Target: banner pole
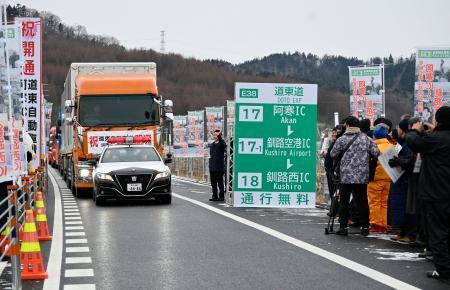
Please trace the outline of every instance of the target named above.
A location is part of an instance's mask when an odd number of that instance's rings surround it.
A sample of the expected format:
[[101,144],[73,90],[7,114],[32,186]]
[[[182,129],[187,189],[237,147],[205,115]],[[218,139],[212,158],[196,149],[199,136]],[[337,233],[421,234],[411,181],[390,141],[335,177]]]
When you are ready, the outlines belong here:
[[385,85],[385,70],[384,61],[383,59],[381,67],[382,71],[382,79],[383,85],[382,83],[383,89],[383,95],[382,99],[383,105],[383,117],[387,116],[386,115],[386,101],[385,94],[386,96]]
[[[12,141],[13,133],[13,119],[12,100],[11,85],[10,70],[9,55],[7,35],[7,19],[6,0],[3,0],[3,5],[2,9],[3,19],[2,23],[3,27],[3,34],[5,45],[4,43],[5,54],[7,82],[8,104],[8,113],[9,117],[8,126],[8,134],[10,149],[10,156],[12,169],[14,169],[14,156],[12,152],[13,144],[13,139]],[[14,170],[10,174],[14,185],[17,184],[13,174]]]

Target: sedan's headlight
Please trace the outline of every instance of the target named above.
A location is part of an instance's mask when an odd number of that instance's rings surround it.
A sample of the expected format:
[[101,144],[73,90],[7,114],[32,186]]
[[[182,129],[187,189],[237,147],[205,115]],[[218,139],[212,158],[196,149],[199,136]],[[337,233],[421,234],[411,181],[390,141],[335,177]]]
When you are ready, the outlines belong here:
[[169,177],[170,175],[170,171],[166,171],[158,173],[155,177],[155,181],[157,179]]
[[103,173],[98,173],[97,172],[96,177],[99,179],[103,180],[114,181],[111,175]]

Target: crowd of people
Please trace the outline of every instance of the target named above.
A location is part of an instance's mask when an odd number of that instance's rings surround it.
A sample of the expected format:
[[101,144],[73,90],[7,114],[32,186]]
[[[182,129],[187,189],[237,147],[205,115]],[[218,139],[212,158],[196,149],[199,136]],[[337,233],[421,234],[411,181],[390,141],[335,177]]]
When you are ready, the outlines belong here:
[[[324,148],[325,166],[329,188],[330,196],[339,200],[339,228],[336,234],[343,236],[348,236],[348,226],[360,227],[361,235],[366,236],[372,233],[395,233],[393,240],[414,246],[423,247],[425,251],[419,255],[433,261],[436,269],[427,273],[428,278],[450,279],[450,106],[443,106],[436,111],[434,124],[424,122],[420,118],[403,115],[395,128],[391,120],[384,118],[377,118],[372,125],[369,119],[360,120],[352,116],[347,117],[342,123],[334,128],[328,148]],[[390,155],[387,164],[379,160]],[[392,171],[401,176],[393,177]]]

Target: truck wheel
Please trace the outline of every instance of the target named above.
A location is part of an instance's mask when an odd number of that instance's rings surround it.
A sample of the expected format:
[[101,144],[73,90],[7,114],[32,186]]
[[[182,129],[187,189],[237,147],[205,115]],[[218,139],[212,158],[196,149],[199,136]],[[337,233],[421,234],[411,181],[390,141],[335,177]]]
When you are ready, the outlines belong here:
[[71,177],[71,184],[70,188],[72,192],[72,194],[76,197],[78,197],[78,190],[75,185],[74,178],[75,180],[74,173],[74,167],[72,164]]

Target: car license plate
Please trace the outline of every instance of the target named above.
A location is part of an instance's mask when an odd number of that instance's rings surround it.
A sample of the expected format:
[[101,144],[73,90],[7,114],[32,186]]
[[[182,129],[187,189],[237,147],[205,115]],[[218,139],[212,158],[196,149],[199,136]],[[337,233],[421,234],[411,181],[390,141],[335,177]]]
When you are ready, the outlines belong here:
[[132,184],[127,184],[127,191],[142,191],[142,183],[134,183]]

